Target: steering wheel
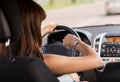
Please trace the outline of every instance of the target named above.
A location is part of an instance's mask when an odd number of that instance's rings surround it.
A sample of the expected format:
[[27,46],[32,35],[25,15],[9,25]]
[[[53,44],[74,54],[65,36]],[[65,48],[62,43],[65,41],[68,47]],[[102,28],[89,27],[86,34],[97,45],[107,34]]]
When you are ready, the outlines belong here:
[[[43,48],[43,52],[42,50],[43,53],[52,54],[57,54],[67,56],[80,56],[80,52],[78,50],[72,49],[68,49],[63,45],[62,45],[61,41],[57,41],[54,43],[46,44]],[[54,30],[54,31],[57,30],[62,30],[62,29],[67,31],[72,34],[78,37],[78,39],[81,39],[77,32],[70,28],[66,26],[60,25],[58,25]]]
[[54,31],[57,30],[63,29],[69,32],[74,35],[79,39],[81,40],[81,39],[77,32],[75,31],[71,28],[66,26],[60,25],[58,25],[54,30]]

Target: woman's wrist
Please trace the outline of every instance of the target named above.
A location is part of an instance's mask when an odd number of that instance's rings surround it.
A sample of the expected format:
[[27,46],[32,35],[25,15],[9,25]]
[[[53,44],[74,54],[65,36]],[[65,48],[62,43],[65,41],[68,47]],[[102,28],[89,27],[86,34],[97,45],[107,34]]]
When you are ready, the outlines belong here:
[[79,40],[80,39],[75,39],[73,42],[73,48],[77,49],[76,48],[77,44],[78,46]]

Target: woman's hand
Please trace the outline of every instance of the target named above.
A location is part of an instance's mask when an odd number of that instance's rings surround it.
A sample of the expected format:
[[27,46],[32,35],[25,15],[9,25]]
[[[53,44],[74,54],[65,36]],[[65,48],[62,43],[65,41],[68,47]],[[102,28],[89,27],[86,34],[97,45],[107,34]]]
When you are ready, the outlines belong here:
[[58,25],[56,22],[51,22],[49,23],[48,23],[43,27],[42,32],[42,36],[47,33],[49,32],[53,32],[54,28]]
[[67,47],[68,48],[73,48],[74,46],[74,41],[78,39],[75,35],[69,34],[68,34],[64,37],[63,41],[63,45]]

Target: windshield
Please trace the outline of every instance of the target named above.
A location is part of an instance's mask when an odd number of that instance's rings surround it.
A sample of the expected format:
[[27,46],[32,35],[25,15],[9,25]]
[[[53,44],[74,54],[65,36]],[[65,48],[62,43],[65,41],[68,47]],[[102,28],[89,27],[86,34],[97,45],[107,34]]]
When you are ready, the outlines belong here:
[[111,6],[109,1],[120,1],[120,0],[40,0],[40,1],[38,0],[46,11],[47,15],[47,17],[43,24],[48,22],[55,21],[53,22],[58,22],[58,24],[66,25],[71,27],[86,26],[97,25],[114,24],[119,24],[120,22],[120,14],[119,16],[120,10],[120,4],[113,5]]

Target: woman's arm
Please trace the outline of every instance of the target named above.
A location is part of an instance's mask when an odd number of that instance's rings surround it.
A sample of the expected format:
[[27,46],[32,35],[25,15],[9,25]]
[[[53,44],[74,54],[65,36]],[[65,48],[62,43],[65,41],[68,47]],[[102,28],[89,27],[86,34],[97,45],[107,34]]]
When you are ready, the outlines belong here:
[[[57,74],[61,74],[70,73],[83,71],[93,69],[99,67],[102,62],[101,58],[99,56],[93,48],[91,48],[91,47],[80,40],[79,41],[75,48],[79,50],[83,55],[86,55],[82,57],[69,57],[57,55],[51,54],[51,55],[49,54],[48,56],[47,54],[42,56],[44,56],[44,61],[47,65],[53,72]],[[74,47],[74,44],[73,43],[75,39],[76,39],[78,38],[73,35],[69,34],[63,39],[63,43],[66,47],[70,48]]]

